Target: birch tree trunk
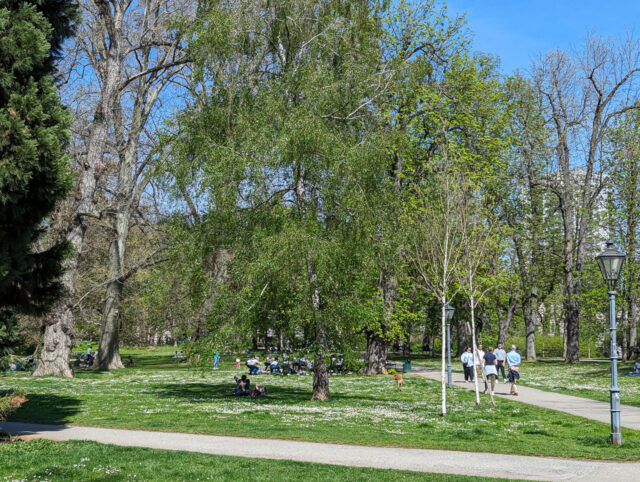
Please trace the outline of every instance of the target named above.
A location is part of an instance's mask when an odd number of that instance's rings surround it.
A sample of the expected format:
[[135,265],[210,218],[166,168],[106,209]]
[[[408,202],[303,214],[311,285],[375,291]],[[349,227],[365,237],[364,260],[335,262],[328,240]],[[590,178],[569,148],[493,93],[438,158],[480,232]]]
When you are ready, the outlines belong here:
[[446,297],[443,296],[441,300],[441,334],[442,338],[441,357],[441,412],[442,416],[445,416],[447,411],[446,406],[446,342],[447,338],[446,329],[446,310],[445,310],[447,303]]
[[[480,363],[480,367],[482,371],[482,360],[478,360],[478,351],[476,339],[475,324],[475,304],[474,295],[470,294],[470,299],[471,329],[472,337],[473,354],[474,364],[474,387],[476,398],[476,405],[479,406],[480,404],[479,389],[479,384],[477,371],[478,363]],[[474,285],[470,284],[471,290],[473,290],[473,286]]]

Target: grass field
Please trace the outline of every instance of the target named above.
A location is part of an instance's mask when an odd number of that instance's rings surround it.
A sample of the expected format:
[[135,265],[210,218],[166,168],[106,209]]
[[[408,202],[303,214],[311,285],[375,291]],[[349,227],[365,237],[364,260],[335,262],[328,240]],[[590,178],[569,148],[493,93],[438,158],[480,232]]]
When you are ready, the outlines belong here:
[[[610,366],[609,362],[582,362],[575,364],[566,364],[562,362],[523,362],[520,372],[521,376],[519,384],[545,390],[609,402],[609,390],[611,383]],[[640,376],[627,376],[621,375],[633,370],[633,362],[619,363],[619,371],[618,384],[620,389],[621,403],[640,407]],[[417,364],[439,368],[441,363],[437,360],[421,361]],[[462,369],[459,361],[452,361],[454,371],[462,373]]]
[[223,357],[220,371],[197,372],[171,358],[169,350],[132,352],[136,368],[109,372],[79,371],[74,379],[34,378],[25,373],[12,373],[0,378],[0,389],[23,388],[28,392],[29,402],[12,415],[12,420],[29,422],[54,423],[287,439],[369,445],[464,450],[482,450],[489,445],[496,452],[517,454],[631,460],[640,460],[640,432],[622,429],[625,443],[621,448],[607,444],[609,427],[604,424],[507,400],[498,400],[494,409],[485,397],[481,407],[475,408],[473,393],[460,389],[449,390],[448,417],[440,417],[440,384],[415,377],[406,377],[404,391],[397,393],[392,377],[331,376],[332,399],[325,403],[311,402],[311,376],[282,377],[266,375],[252,376],[252,382],[265,383],[270,395],[259,399],[230,396],[234,388],[233,375],[238,373],[232,366],[231,357]]
[[422,481],[427,480],[443,482],[470,481],[478,478],[433,474],[427,474],[405,471],[347,467],[287,461],[218,456],[177,451],[169,451],[106,445],[90,442],[55,442],[45,440],[0,444],[0,480],[68,480],[95,481],[124,480],[133,481],[202,480],[309,481],[399,481]]

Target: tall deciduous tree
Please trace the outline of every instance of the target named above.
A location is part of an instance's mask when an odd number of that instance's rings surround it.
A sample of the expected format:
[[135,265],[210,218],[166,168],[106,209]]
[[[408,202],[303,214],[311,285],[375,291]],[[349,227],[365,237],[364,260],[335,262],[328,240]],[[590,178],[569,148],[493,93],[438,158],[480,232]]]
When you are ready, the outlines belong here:
[[69,66],[70,88],[75,89],[68,99],[77,112],[76,133],[79,149],[74,150],[74,166],[77,177],[77,185],[73,198],[55,216],[55,229],[73,245],[76,254],[67,262],[62,279],[67,293],[45,319],[44,348],[35,375],[68,375],[68,352],[74,341],[73,319],[78,262],[90,222],[98,220],[108,226],[110,235],[108,280],[101,329],[98,365],[102,368],[122,368],[118,347],[119,310],[124,282],[133,271],[125,265],[126,247],[131,222],[148,181],[147,170],[150,164],[150,142],[146,131],[162,91],[173,76],[184,66],[186,59],[181,50],[181,29],[179,23],[169,23],[177,14],[189,16],[191,2],[171,2],[164,0],[81,0],[80,5],[84,23],[80,26],[76,41],[67,50],[75,63]]
[[610,208],[610,224],[617,227],[617,238],[621,240],[627,259],[624,266],[624,284],[622,285],[624,306],[622,337],[623,358],[631,358],[638,355],[638,325],[640,317],[640,294],[638,290],[640,282],[640,138],[640,114],[635,111],[622,116],[612,128],[607,148],[611,152],[612,161],[610,173],[610,183],[608,187]]
[[[365,317],[359,302],[365,292],[370,302],[376,289],[375,277],[369,276],[373,290],[362,281],[366,263],[368,236],[363,235],[367,212],[366,196],[379,187],[381,150],[370,136],[377,101],[386,91],[393,75],[380,67],[380,28],[375,14],[366,2],[294,0],[276,3],[257,1],[238,5],[233,19],[240,27],[231,29],[231,51],[206,58],[206,45],[197,42],[195,48],[203,64],[204,85],[192,108],[185,113],[191,127],[176,150],[184,176],[176,178],[176,188],[186,200],[199,190],[207,208],[198,229],[211,245],[230,244],[234,252],[232,271],[244,277],[259,301],[235,312],[252,316],[268,302],[284,303],[280,294],[271,284],[275,280],[293,280],[290,297],[295,300],[295,323],[308,334],[314,356],[313,400],[324,400],[330,396],[327,360],[331,350],[338,350]],[[189,179],[188,173],[205,173],[201,179]],[[209,24],[197,36],[207,39]]]
[[589,37],[583,49],[575,54],[557,50],[546,55],[533,64],[533,82],[543,102],[542,107],[552,134],[548,141],[552,154],[548,159],[548,175],[541,183],[557,198],[562,219],[563,241],[563,288],[566,347],[566,362],[579,361],[580,311],[578,301],[582,288],[582,275],[585,264],[587,235],[592,227],[605,182],[605,163],[602,154],[603,141],[612,121],[621,114],[638,107],[637,83],[640,76],[640,47],[635,39],[627,38],[618,43],[598,37]]

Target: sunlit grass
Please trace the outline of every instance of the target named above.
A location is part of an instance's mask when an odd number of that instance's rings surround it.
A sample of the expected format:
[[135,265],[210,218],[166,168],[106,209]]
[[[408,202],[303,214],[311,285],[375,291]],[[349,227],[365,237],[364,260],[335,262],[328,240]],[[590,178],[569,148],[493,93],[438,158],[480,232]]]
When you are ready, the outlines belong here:
[[625,446],[613,447],[607,443],[608,425],[499,398],[494,409],[484,396],[481,407],[476,407],[472,393],[459,388],[448,391],[448,414],[443,418],[440,413],[440,388],[438,383],[406,375],[404,390],[397,393],[393,377],[331,376],[330,383],[332,397],[328,402],[311,402],[311,376],[251,376],[251,380],[267,386],[270,395],[256,399],[231,396],[235,385],[232,376],[245,371],[236,371],[230,356],[223,357],[220,370],[195,371],[164,353],[141,351],[132,354],[136,367],[110,372],[80,370],[72,380],[49,377],[33,378],[24,373],[13,373],[0,378],[0,389],[19,387],[27,390],[30,401],[12,416],[13,420],[46,423],[60,423],[155,430],[376,445],[484,451],[489,446],[494,452],[522,454],[614,459],[640,459],[640,433],[624,430]]
[[429,480],[447,482],[477,480],[477,478],[435,474],[428,474],[405,471],[362,468],[297,462],[209,455],[176,451],[168,451],[107,445],[90,442],[55,442],[44,440],[0,445],[0,480],[83,480],[122,480],[135,481],[199,480],[314,481],[360,481],[367,482],[371,480],[393,482],[398,480],[417,481]]

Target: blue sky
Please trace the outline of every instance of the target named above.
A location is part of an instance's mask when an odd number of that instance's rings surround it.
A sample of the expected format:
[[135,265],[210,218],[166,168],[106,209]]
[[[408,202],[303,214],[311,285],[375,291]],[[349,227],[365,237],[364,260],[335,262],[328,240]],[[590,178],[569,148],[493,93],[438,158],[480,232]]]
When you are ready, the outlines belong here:
[[474,49],[500,56],[503,70],[509,72],[515,69],[527,70],[532,58],[555,47],[566,48],[580,45],[588,32],[617,37],[627,29],[634,29],[640,36],[640,0],[480,0],[446,0],[450,13],[466,11],[468,24],[474,35]]

